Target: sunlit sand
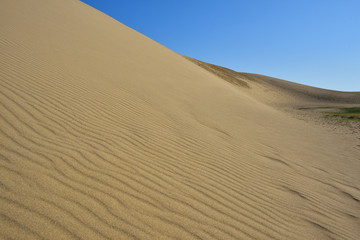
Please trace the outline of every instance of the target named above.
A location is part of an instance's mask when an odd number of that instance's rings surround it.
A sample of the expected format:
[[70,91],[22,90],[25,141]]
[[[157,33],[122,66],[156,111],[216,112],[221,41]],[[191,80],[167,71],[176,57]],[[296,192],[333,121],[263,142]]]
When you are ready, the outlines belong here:
[[298,108],[316,106],[360,106],[360,93],[344,93],[314,88],[259,75],[240,73],[187,58],[172,51],[79,1],[69,0],[0,0],[0,238],[5,239],[263,239],[358,239],[360,235],[360,145],[357,133],[350,133],[345,127],[335,131],[332,124],[319,124],[311,114],[305,120],[297,115],[303,112]]

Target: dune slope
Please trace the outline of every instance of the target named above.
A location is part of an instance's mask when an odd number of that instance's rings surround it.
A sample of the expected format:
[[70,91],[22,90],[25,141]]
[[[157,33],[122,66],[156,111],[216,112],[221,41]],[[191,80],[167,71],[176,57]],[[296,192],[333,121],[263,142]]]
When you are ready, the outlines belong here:
[[356,239],[360,234],[360,182],[359,143],[348,135],[338,135],[289,116],[253,96],[247,91],[242,91],[212,73],[79,1],[71,0],[0,0],[0,237],[6,239]]
[[247,91],[255,98],[270,105],[282,108],[287,107],[293,108],[303,106],[321,106],[346,105],[348,106],[360,104],[360,92],[343,92],[317,88],[287,81],[263,75],[257,74],[238,72],[219,66],[203,62],[192,58],[186,57],[186,58],[210,72],[231,83],[236,86],[243,88],[243,91]]

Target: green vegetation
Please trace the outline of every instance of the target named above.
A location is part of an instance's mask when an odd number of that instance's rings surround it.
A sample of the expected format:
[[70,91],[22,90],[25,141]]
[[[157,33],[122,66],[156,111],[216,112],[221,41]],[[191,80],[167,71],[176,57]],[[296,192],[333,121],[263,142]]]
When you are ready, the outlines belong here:
[[349,120],[360,121],[360,107],[347,107],[349,108],[343,107],[310,107],[308,108],[298,108],[301,110],[307,110],[316,112],[320,112],[324,114],[326,119],[337,120]]
[[342,112],[339,112],[327,113],[327,117],[330,118],[334,118],[344,120],[355,120],[360,121],[360,107],[354,107],[350,108],[341,108]]
[[343,110],[344,110],[348,113],[360,114],[360,107],[352,107],[350,108],[343,108]]

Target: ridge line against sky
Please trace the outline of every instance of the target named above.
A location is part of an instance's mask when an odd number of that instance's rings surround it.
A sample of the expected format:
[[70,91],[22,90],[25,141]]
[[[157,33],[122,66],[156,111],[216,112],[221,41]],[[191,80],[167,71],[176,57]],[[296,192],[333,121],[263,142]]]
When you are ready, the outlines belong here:
[[179,1],[157,0],[150,1],[140,0],[127,1],[107,0],[81,0],[87,4],[180,54],[242,72],[248,72],[271,76],[303,84],[327,89],[345,91],[360,91],[360,13],[360,1],[354,0],[339,1],[335,0],[296,1],[276,0],[237,0],[209,1],[201,0],[193,1],[187,0]]

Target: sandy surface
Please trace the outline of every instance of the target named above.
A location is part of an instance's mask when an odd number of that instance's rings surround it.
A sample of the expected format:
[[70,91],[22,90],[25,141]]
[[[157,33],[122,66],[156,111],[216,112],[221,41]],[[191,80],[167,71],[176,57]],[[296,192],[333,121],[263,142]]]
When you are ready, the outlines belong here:
[[71,0],[0,0],[0,238],[7,239],[299,239],[357,239],[360,234],[360,155],[359,140],[351,134],[340,134],[331,128],[298,118],[290,109],[299,106],[338,104],[358,104],[359,93],[342,93],[323,90],[256,75],[242,74],[242,83],[235,86],[221,76],[190,61],[79,1]]

